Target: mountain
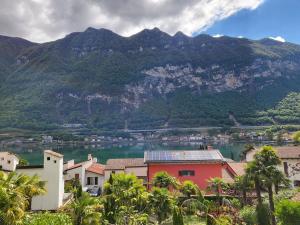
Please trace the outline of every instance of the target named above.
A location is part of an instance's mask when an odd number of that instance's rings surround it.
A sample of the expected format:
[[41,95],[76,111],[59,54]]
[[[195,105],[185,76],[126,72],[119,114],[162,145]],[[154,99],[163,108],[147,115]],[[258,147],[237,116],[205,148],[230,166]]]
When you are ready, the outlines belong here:
[[192,38],[178,31],[173,37],[157,28],[144,30],[129,37],[124,37],[105,29],[88,28],[83,32],[72,33],[61,39],[51,42],[40,44],[32,43],[23,39],[0,36],[0,127],[50,128],[67,124],[84,124],[89,127],[105,129],[122,129],[126,125],[129,129],[171,127],[210,126],[230,126],[237,122],[244,125],[279,124],[288,123],[297,125],[300,121],[300,109],[299,104],[300,94],[300,46],[292,43],[284,43],[268,39],[255,41],[244,38],[234,38],[225,36],[217,38],[202,34]]

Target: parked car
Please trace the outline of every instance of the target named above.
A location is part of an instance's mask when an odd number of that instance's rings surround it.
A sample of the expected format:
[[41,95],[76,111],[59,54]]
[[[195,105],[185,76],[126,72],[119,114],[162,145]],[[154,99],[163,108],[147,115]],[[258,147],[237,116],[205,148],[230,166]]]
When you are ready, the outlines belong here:
[[88,188],[87,191],[90,195],[91,196],[96,197],[101,195],[101,188],[96,186],[94,187]]

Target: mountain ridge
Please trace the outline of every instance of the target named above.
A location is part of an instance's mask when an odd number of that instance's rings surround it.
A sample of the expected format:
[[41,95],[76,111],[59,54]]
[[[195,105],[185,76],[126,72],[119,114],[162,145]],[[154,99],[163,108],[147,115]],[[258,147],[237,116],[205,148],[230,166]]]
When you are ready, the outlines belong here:
[[[129,128],[136,128],[173,126],[232,125],[229,114],[233,114],[240,124],[259,124],[282,123],[282,117],[289,117],[287,113],[274,113],[276,106],[293,92],[299,93],[300,89],[300,46],[292,43],[284,43],[269,39],[255,41],[244,38],[236,38],[224,36],[216,38],[203,34],[193,37],[178,32],[172,36],[156,28],[144,30],[129,37],[124,37],[106,29],[87,28],[84,32],[75,32],[55,41],[40,44],[28,42],[24,39],[0,38],[0,112],[0,126],[31,127],[49,127],[72,123],[79,123],[102,129],[121,129],[126,123]],[[293,118],[286,119],[287,123],[300,122],[300,112],[296,109],[291,109]]]

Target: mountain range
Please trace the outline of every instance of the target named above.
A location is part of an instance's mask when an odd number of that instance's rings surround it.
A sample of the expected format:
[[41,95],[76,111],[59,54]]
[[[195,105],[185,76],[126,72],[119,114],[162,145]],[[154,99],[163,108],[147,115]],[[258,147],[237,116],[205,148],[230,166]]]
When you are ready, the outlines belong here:
[[65,125],[80,124],[91,128],[106,129],[131,129],[177,127],[248,125],[283,124],[300,124],[300,45],[268,39],[254,40],[224,36],[217,38],[203,34],[191,37],[179,32],[172,36],[156,28],[144,30],[129,37],[123,37],[109,30],[89,28],[82,32],[72,33],[61,39],[46,43],[34,43],[20,38],[0,36],[0,127],[14,127],[38,129],[48,129]]

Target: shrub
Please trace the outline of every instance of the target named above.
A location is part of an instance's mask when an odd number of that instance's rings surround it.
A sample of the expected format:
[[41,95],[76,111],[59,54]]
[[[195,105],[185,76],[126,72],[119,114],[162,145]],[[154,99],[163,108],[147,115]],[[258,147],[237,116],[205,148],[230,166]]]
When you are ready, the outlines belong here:
[[228,216],[221,216],[216,219],[216,224],[219,225],[232,225],[232,219]]
[[230,202],[232,206],[233,207],[237,209],[240,209],[241,207],[241,203],[239,199],[235,198],[232,198],[234,199],[230,200]]
[[291,225],[300,224],[300,202],[298,202],[287,200],[283,200],[277,204],[276,207],[276,215],[282,225]]
[[270,219],[270,210],[267,204],[263,203],[264,204],[258,204],[256,208],[257,222],[258,225],[269,225],[271,224]]
[[72,225],[72,222],[69,216],[65,214],[61,213],[51,213],[48,212],[44,213],[36,213],[27,215],[24,220],[24,225],[57,225],[55,224],[64,225]]
[[247,206],[243,207],[239,213],[240,218],[248,225],[255,225],[256,223],[256,212],[255,207],[251,206]]

